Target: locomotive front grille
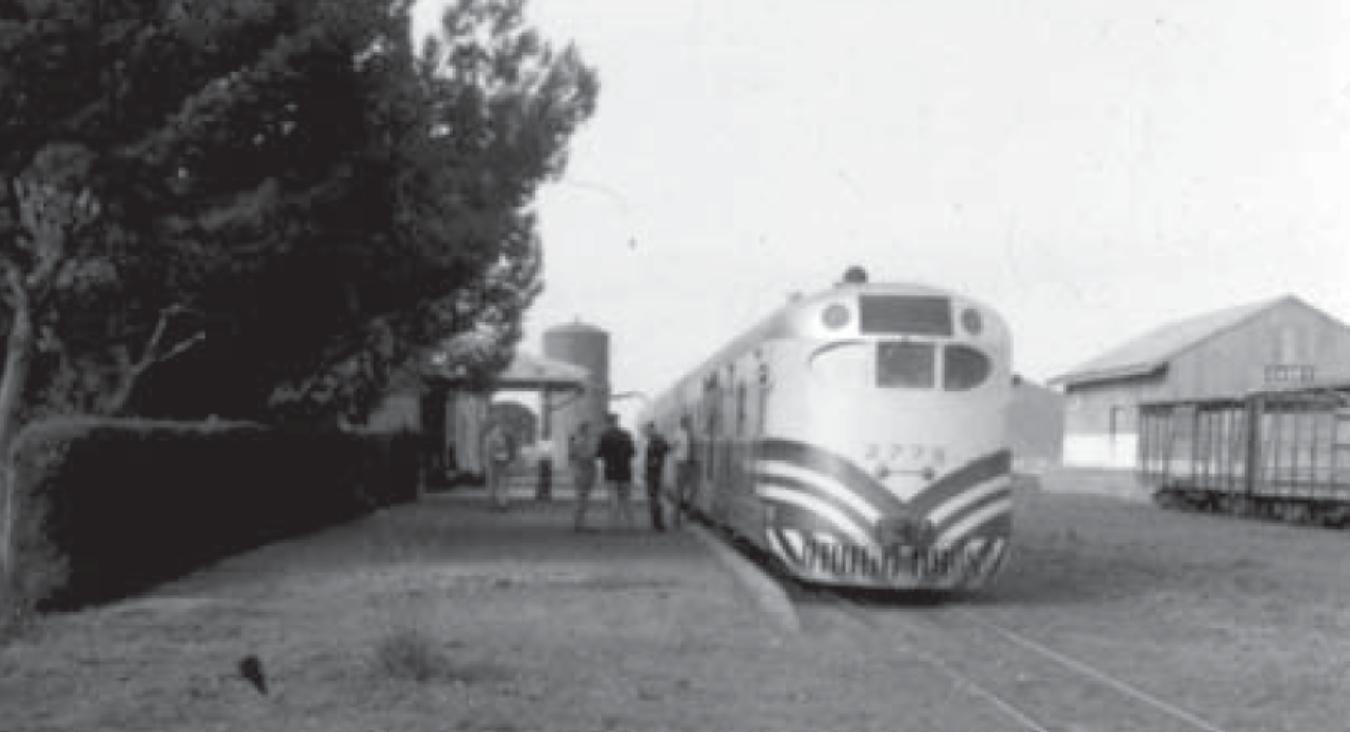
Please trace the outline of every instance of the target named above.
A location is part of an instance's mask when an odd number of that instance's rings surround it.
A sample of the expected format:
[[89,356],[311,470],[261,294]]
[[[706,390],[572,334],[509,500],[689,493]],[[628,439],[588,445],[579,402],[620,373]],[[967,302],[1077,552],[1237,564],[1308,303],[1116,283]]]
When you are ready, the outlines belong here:
[[838,575],[870,577],[879,574],[880,565],[872,553],[864,547],[832,541],[821,541],[808,538],[804,544],[803,563],[808,570]]
[[893,545],[879,553],[866,547],[801,535],[800,566],[805,573],[812,575],[828,575],[834,578],[859,580],[867,583],[904,585],[920,581],[952,579],[957,582],[981,580],[992,574],[1002,560],[1006,543],[1003,538],[987,539],[978,536],[955,550],[921,549],[911,545]]

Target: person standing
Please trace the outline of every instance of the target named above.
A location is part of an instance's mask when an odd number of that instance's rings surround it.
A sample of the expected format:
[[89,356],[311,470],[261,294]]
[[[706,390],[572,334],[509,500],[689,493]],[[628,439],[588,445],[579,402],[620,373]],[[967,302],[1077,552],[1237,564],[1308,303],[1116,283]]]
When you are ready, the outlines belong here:
[[661,434],[657,432],[654,423],[649,422],[644,426],[645,448],[644,462],[645,472],[644,476],[652,527],[655,531],[664,531],[661,480],[669,445]]
[[568,440],[568,460],[576,493],[576,507],[574,519],[574,531],[586,531],[585,519],[596,476],[595,465],[596,453],[588,422],[582,421]]
[[499,418],[490,416],[487,429],[483,438],[483,463],[490,505],[499,510],[505,510],[509,507],[506,484],[508,469],[512,459],[512,446],[511,437]]
[[631,436],[619,424],[618,416],[611,412],[607,417],[608,427],[600,437],[597,456],[603,465],[604,477],[610,496],[610,522],[612,527],[617,527],[621,518],[630,527],[635,525],[631,504],[632,463],[635,453],[635,447]]
[[693,446],[690,417],[685,415],[680,418],[679,426],[676,431],[671,448],[671,455],[675,468],[675,506],[673,520],[674,526],[679,527],[692,510],[697,467],[693,457]]

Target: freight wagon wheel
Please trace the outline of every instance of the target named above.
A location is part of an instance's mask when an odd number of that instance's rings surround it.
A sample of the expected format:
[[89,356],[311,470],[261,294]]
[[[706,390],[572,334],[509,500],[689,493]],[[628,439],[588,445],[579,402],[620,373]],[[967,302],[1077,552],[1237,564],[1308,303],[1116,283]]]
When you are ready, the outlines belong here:
[[1333,507],[1327,507],[1321,513],[1323,524],[1328,527],[1335,528],[1344,528],[1350,521],[1350,507],[1341,505]]

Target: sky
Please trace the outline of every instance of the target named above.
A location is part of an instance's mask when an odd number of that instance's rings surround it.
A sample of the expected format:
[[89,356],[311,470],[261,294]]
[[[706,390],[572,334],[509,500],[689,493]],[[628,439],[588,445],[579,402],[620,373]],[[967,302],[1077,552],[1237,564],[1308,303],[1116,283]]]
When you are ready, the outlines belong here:
[[999,311],[1013,328],[1015,370],[1036,381],[1051,378],[1156,325],[1207,311],[1292,294],[1344,321],[1350,317],[1350,3],[1324,0],[945,0],[532,0],[528,16],[555,44],[574,43],[601,78],[598,112],[573,139],[566,175],[545,187],[536,203],[545,255],[545,289],[529,315],[523,348],[539,353],[544,329],[578,318],[611,333],[611,387],[655,395],[717,348],[786,301],[788,294],[828,288],[850,263],[865,265],[874,281],[918,282],[957,290]]

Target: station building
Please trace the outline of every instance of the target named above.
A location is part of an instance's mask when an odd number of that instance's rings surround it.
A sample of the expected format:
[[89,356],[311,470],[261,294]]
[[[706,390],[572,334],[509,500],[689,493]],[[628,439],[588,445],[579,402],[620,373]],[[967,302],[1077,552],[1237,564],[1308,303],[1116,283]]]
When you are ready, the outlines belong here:
[[417,433],[423,437],[432,474],[482,474],[480,446],[489,413],[500,417],[528,458],[538,457],[541,451],[551,451],[551,438],[557,431],[552,425],[554,413],[547,408],[536,410],[524,403],[534,397],[545,405],[567,401],[567,397],[582,392],[590,382],[590,374],[582,367],[518,350],[510,364],[486,389],[469,385],[460,373],[437,362],[434,351],[420,368],[404,370],[409,374],[393,382],[367,423],[370,430]]
[[1291,295],[1195,316],[1169,323],[1127,341],[1049,382],[1065,396],[1063,459],[1065,466],[1099,468],[1133,469],[1137,463],[1139,403],[1151,401],[1241,395],[1256,389],[1287,387],[1350,378],[1350,326]]
[[381,431],[418,433],[423,439],[429,475],[482,475],[480,447],[489,414],[500,418],[521,449],[522,465],[534,465],[539,458],[550,457],[560,471],[567,465],[567,439],[582,421],[589,422],[596,435],[603,428],[609,404],[609,336],[605,331],[578,321],[551,328],[544,332],[542,356],[517,348],[511,363],[488,384],[472,384],[448,352],[456,350],[449,342],[421,354],[414,366],[399,371],[367,423],[370,428]]

